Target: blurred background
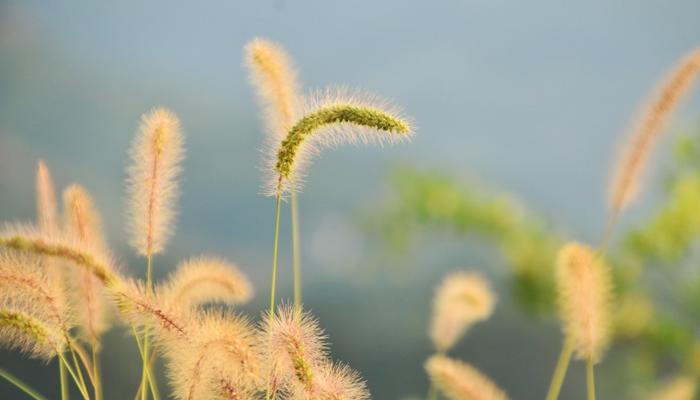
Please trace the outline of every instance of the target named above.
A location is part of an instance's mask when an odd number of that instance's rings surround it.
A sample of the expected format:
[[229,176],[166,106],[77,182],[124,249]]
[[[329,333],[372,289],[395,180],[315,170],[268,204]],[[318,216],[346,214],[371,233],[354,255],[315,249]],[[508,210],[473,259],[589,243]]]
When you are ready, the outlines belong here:
[[[480,270],[492,281],[500,299],[494,317],[473,328],[452,354],[479,367],[516,399],[543,399],[561,344],[559,327],[551,306],[550,255],[559,240],[573,239],[598,244],[605,220],[605,200],[610,162],[633,117],[655,84],[681,55],[700,44],[700,5],[697,1],[655,2],[651,1],[523,2],[493,0],[308,2],[272,1],[174,3],[163,1],[0,1],[0,219],[25,222],[34,218],[34,178],[37,160],[46,160],[59,189],[77,181],[90,190],[103,214],[108,237],[123,264],[132,273],[143,277],[144,264],[127,245],[123,219],[124,181],[128,147],[142,113],[157,105],[169,107],[181,117],[188,142],[177,233],[164,254],[155,259],[156,276],[163,277],[183,258],[202,253],[220,255],[238,264],[254,281],[257,297],[242,310],[256,320],[268,298],[275,200],[260,195],[260,153],[263,131],[258,109],[242,63],[242,47],[255,36],[280,42],[295,60],[307,89],[338,83],[371,90],[394,100],[416,121],[419,131],[412,143],[385,148],[342,148],[326,152],[313,163],[300,203],[305,306],[315,314],[331,339],[333,358],[346,361],[363,374],[375,399],[398,399],[424,396],[428,388],[422,364],[432,351],[426,334],[433,289],[447,272],[462,268]],[[674,118],[659,149],[641,201],[623,218],[614,242],[619,246],[620,287],[644,298],[630,304],[647,304],[659,314],[690,308],[660,327],[645,325],[618,341],[599,371],[602,398],[633,399],[676,373],[693,374],[700,370],[695,334],[700,289],[678,300],[679,282],[695,282],[693,243],[698,233],[691,225],[678,228],[700,205],[698,170],[700,95],[694,94]],[[107,399],[131,398],[140,376],[136,350],[125,329],[118,327],[108,334],[103,361]],[[45,393],[57,393],[56,368],[25,360],[14,353],[0,352],[0,364]],[[281,297],[291,298],[290,228],[287,208],[282,216]],[[584,399],[584,368],[575,362],[564,385],[563,399]],[[9,384],[0,381],[0,399],[22,398]],[[649,278],[643,271],[663,264],[682,264],[684,268],[656,268]]]

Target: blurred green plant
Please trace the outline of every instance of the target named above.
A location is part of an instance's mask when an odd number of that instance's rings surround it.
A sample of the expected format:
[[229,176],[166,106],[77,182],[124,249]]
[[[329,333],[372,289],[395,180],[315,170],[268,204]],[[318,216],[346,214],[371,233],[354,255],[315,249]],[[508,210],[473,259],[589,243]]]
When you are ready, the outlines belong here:
[[[658,206],[644,220],[618,229],[608,251],[609,261],[613,267],[616,292],[615,305],[615,334],[621,360],[611,360],[628,366],[626,373],[636,382],[653,382],[663,370],[675,369],[700,379],[700,341],[696,336],[700,311],[700,274],[696,273],[700,258],[700,129],[678,135],[670,164],[666,170]],[[407,253],[418,234],[434,231],[446,231],[465,239],[490,243],[502,256],[512,273],[511,285],[514,297],[526,312],[547,318],[554,315],[555,298],[553,272],[556,251],[565,239],[544,216],[526,208],[513,196],[484,189],[482,185],[463,181],[447,173],[433,170],[427,171],[404,165],[395,169],[391,176],[391,195],[365,219],[367,228],[392,252]]]

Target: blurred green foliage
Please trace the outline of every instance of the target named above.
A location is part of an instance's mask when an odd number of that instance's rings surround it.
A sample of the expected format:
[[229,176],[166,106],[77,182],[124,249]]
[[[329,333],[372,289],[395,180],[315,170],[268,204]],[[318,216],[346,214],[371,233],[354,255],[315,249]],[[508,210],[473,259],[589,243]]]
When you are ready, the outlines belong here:
[[[672,161],[664,174],[663,193],[655,210],[645,219],[623,230],[618,226],[608,252],[608,261],[613,267],[615,278],[615,335],[619,350],[612,356],[620,358],[609,362],[626,366],[624,373],[635,382],[654,382],[665,370],[677,371],[700,378],[700,341],[696,336],[700,311],[700,254],[696,249],[700,236],[700,129],[682,134],[676,139]],[[396,169],[391,178],[391,196],[367,220],[370,231],[379,236],[389,250],[405,252],[419,233],[437,230],[448,231],[467,240],[487,241],[502,255],[512,272],[511,286],[515,297],[525,311],[541,317],[550,317],[555,312],[553,272],[555,254],[561,244],[570,239],[555,231],[552,224],[540,215],[523,207],[514,197],[487,190],[478,184],[462,181],[444,172],[418,170],[406,165]]]

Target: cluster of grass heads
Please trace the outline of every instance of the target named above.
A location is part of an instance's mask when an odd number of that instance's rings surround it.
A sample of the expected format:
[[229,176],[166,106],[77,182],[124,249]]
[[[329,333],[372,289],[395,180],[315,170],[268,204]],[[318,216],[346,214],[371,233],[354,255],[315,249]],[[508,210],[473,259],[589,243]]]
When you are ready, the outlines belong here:
[[[330,358],[326,338],[316,320],[302,309],[298,223],[296,197],[309,158],[323,147],[360,141],[379,143],[400,141],[411,136],[411,125],[396,108],[372,95],[332,88],[304,95],[297,90],[296,74],[287,55],[277,44],[257,38],[247,46],[245,52],[254,85],[264,108],[268,131],[266,161],[268,179],[264,185],[276,201],[273,255],[269,309],[256,324],[230,308],[208,308],[211,302],[234,306],[250,299],[253,291],[249,280],[236,266],[218,257],[200,256],[184,261],[165,282],[153,282],[152,271],[156,256],[163,253],[175,229],[181,162],[185,155],[184,136],[178,116],[161,107],[144,114],[131,148],[127,182],[126,207],[127,229],[132,247],[144,260],[144,280],[128,275],[126,267],[117,265],[101,230],[101,217],[89,193],[79,185],[71,185],[63,191],[64,212],[59,212],[50,170],[40,161],[37,172],[37,222],[7,225],[0,233],[0,345],[21,351],[30,356],[47,362],[58,358],[60,399],[67,400],[73,387],[84,400],[103,398],[100,358],[102,337],[115,321],[130,330],[142,360],[142,378],[133,398],[142,400],[162,398],[153,368],[157,358],[163,357],[174,399],[295,399],[360,400],[370,398],[365,384],[355,370]],[[294,305],[277,307],[276,291],[280,210],[286,195],[291,195],[293,235]],[[8,372],[0,369],[0,375],[34,400],[46,398]]]
[[[115,321],[130,330],[141,357],[141,380],[134,397],[142,400],[162,398],[154,369],[156,358],[164,358],[172,396],[178,399],[227,399],[364,400],[370,395],[360,376],[347,365],[331,360],[326,339],[317,320],[303,309],[297,194],[312,156],[326,148],[348,143],[393,143],[411,138],[411,124],[395,106],[370,94],[334,87],[302,95],[292,60],[278,44],[256,38],[244,49],[248,68],[263,110],[266,129],[265,192],[276,200],[269,307],[256,324],[230,308],[209,308],[210,302],[234,306],[252,297],[251,283],[235,265],[216,257],[202,256],[184,261],[165,282],[153,282],[152,273],[155,257],[163,253],[175,229],[181,160],[184,156],[184,136],[177,115],[161,107],[145,113],[131,147],[127,184],[127,227],[132,247],[143,259],[144,280],[128,275],[126,268],[117,264],[102,233],[100,214],[86,189],[74,184],[63,191],[63,210],[60,214],[49,169],[40,161],[37,172],[37,220],[33,223],[7,225],[0,234],[0,344],[46,362],[58,358],[60,399],[67,400],[72,386],[84,400],[103,398],[100,358],[102,336]],[[392,208],[385,218],[398,218],[403,235],[407,225],[434,222],[485,235],[498,242],[515,268],[522,297],[537,310],[546,311],[557,302],[563,335],[561,355],[554,371],[547,399],[556,400],[572,358],[585,361],[588,400],[596,398],[594,365],[602,361],[615,333],[632,337],[653,336],[654,309],[633,268],[623,264],[641,262],[609,255],[609,241],[618,216],[632,200],[654,141],[700,69],[700,51],[686,57],[656,95],[624,149],[613,176],[607,222],[598,248],[564,240],[548,232],[546,224],[516,212],[512,204],[474,196],[442,181],[408,175],[399,207]],[[431,383],[427,399],[507,400],[507,393],[474,366],[447,355],[473,324],[489,319],[497,300],[488,281],[476,272],[460,271],[450,274],[436,290],[429,332],[435,351],[424,364]],[[674,246],[688,245],[698,230],[692,223],[679,223],[691,210],[699,188],[697,174],[681,183],[673,202],[646,228],[633,233],[628,246],[651,250],[664,230],[680,229],[677,240],[655,250],[662,256],[676,257],[683,252]],[[276,297],[280,212],[286,198],[291,202],[294,305],[279,305]],[[680,376],[658,395],[676,399],[693,397],[694,380]],[[34,400],[45,398],[5,370],[0,375]],[[685,141],[681,153],[690,160],[697,150],[696,143]],[[649,314],[640,326],[640,315]]]
[[[619,343],[620,350],[613,361],[625,381],[629,398],[692,399],[695,395],[696,380],[700,378],[700,342],[695,336],[700,283],[694,270],[697,259],[696,246],[700,237],[700,222],[697,211],[700,207],[700,131],[685,133],[676,139],[674,162],[664,181],[665,195],[660,206],[646,222],[628,227],[619,240],[610,240],[618,215],[637,193],[642,173],[653,144],[664,129],[664,123],[691,85],[700,67],[700,52],[694,51],[682,60],[652,99],[617,161],[611,187],[609,215],[598,249],[570,242],[546,219],[530,211],[513,197],[487,190],[478,184],[466,185],[451,175],[436,171],[423,171],[404,166],[397,168],[393,176],[393,195],[377,210],[370,212],[366,221],[367,229],[380,237],[391,251],[410,252],[411,244],[423,229],[447,230],[459,236],[484,241],[501,254],[512,272],[511,285],[515,297],[526,312],[544,319],[558,311],[564,333],[563,348],[553,379],[548,399],[556,398],[572,355],[590,361],[587,375],[593,387],[592,365],[601,358],[609,344]],[[676,371],[677,378],[666,376],[669,369]],[[596,392],[590,387],[589,398]]]

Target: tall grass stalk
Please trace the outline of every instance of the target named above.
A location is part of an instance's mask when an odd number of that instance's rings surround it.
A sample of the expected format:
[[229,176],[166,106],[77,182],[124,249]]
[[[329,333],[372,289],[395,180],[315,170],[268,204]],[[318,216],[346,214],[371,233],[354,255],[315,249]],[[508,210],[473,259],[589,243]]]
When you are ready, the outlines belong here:
[[[281,194],[277,194],[276,198],[275,227],[273,253],[273,257],[271,281],[270,301],[269,312],[269,323],[271,326],[275,313],[275,299],[276,287],[277,265],[278,255],[279,233],[280,212],[281,204]],[[270,381],[271,377],[268,378],[266,393],[266,400],[270,400],[271,390],[271,383]]]
[[546,400],[557,400],[565,378],[575,346],[573,341],[569,339],[565,340],[553,375],[551,380],[549,389]]
[[301,313],[302,295],[301,261],[300,254],[299,223],[297,194],[292,191],[291,198],[291,223],[292,227],[293,269],[294,291],[294,309],[297,314]]
[[61,400],[69,400],[69,393],[67,381],[66,371],[65,367],[62,362],[58,362],[59,372],[59,376],[61,396]]
[[92,368],[93,378],[94,395],[96,400],[102,400],[103,395],[102,390],[101,379],[99,365],[99,357],[96,343],[94,344],[92,346]]
[[21,390],[28,395],[33,399],[38,400],[48,400],[40,394],[16,377],[11,374],[5,370],[0,368],[0,376]]
[[[77,374],[76,384],[79,384],[83,391],[87,392],[87,386],[82,373],[81,369],[80,364],[77,359],[75,351],[71,351],[72,360],[73,362],[76,373],[74,374],[70,369],[66,361],[66,366],[69,370],[75,379]],[[86,365],[86,371],[89,371],[89,369]],[[85,363],[82,364],[85,365]]]
[[[152,380],[151,374],[149,372],[149,353],[150,345],[149,330],[146,326],[144,330],[142,353],[143,366],[142,370],[141,393],[141,400],[147,400],[148,396],[148,391],[144,389],[150,384]],[[147,257],[146,293],[147,298],[150,298],[152,294],[152,255],[149,253]],[[151,383],[155,386],[155,381]]]
[[595,400],[596,397],[595,392],[594,369],[594,365],[592,359],[589,358],[587,361],[587,400]]
[[73,379],[81,394],[85,400],[90,400],[90,398],[86,387],[84,383],[81,383],[76,374],[70,366],[68,362],[62,354],[58,353],[59,360],[63,363],[65,368]]
[[[154,383],[154,379],[152,377],[152,371],[151,367],[152,361],[155,356],[155,352],[151,352],[152,357],[149,358],[149,365],[147,365],[146,372],[148,376],[148,382],[151,392],[156,400],[160,397],[157,387]],[[134,339],[135,339],[139,353],[143,362],[143,347],[141,341],[137,332],[133,324],[131,327]],[[144,388],[142,382],[139,387],[135,396],[134,400],[139,399]]]

